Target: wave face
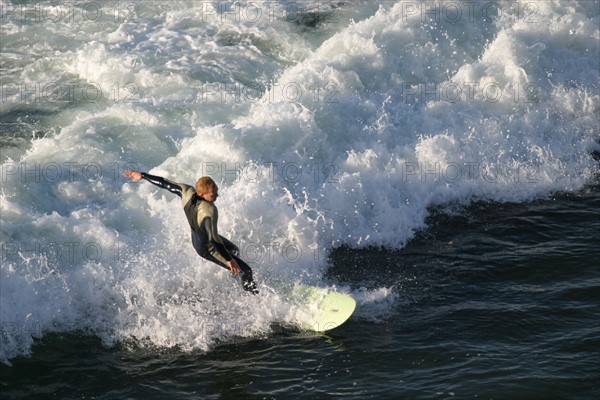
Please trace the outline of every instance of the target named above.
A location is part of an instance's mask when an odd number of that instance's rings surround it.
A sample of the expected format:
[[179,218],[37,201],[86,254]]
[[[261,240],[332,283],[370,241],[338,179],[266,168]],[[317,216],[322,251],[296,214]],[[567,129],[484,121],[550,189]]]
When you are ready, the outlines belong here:
[[[219,341],[268,333],[272,323],[289,323],[305,318],[299,308],[267,289],[271,280],[285,280],[326,286],[337,282],[322,282],[330,250],[341,245],[357,248],[372,246],[403,247],[425,223],[429,208],[467,205],[474,201],[525,202],[561,191],[578,191],[593,179],[598,167],[591,154],[598,150],[599,76],[598,2],[530,1],[525,3],[440,1],[413,2],[323,1],[315,3],[281,2],[136,2],[102,5],[91,3],[24,5],[3,0],[2,171],[1,360],[29,353],[33,340],[48,332],[81,331],[100,336],[106,344],[131,340],[142,345],[208,349]],[[211,175],[220,185],[220,231],[238,244],[264,288],[261,297],[245,297],[227,272],[200,260],[189,243],[189,231],[178,198],[147,184],[129,184],[120,175],[128,166],[192,184],[199,175]],[[367,319],[394,307],[394,289],[385,287],[353,292],[359,299],[359,315]]]

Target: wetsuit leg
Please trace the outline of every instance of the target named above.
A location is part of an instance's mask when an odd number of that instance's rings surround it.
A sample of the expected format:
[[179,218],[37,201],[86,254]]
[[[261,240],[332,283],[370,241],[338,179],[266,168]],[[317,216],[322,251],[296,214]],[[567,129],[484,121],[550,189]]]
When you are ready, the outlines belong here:
[[253,279],[253,274],[251,269],[248,264],[238,257],[237,256],[233,256],[242,271],[242,281],[244,289],[253,293],[257,295],[258,291],[256,285]]
[[239,248],[233,243],[226,238],[220,235],[220,237],[225,246],[229,253],[233,256],[238,256],[239,254]]
[[[242,282],[244,290],[248,291],[254,294],[259,294],[253,279],[253,274],[251,269],[246,262],[245,262],[238,257],[232,254],[232,256],[236,261],[242,271]],[[228,270],[230,270],[229,266],[222,263],[211,255],[206,246],[201,243],[204,243],[193,230],[191,233],[193,246],[197,253],[199,255],[203,258],[216,264]],[[229,243],[236,249],[238,248],[232,242],[226,241]]]

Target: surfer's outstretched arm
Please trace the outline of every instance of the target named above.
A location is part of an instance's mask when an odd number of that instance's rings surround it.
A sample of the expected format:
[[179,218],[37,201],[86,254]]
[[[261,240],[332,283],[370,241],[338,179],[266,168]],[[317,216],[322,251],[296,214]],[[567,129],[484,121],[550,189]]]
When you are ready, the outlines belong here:
[[142,172],[128,170],[124,172],[124,176],[132,179],[132,182],[137,182],[144,179],[157,186],[164,189],[168,190],[173,193],[179,195],[177,196],[182,197],[182,192],[184,189],[184,185],[173,182],[161,177],[152,175]]

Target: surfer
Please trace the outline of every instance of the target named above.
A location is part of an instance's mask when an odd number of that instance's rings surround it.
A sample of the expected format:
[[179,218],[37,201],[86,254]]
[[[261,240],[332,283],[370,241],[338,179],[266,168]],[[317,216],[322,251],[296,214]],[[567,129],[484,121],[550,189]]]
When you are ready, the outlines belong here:
[[205,259],[230,270],[233,274],[241,275],[243,288],[253,294],[259,294],[252,276],[252,270],[244,261],[237,257],[238,249],[236,245],[218,234],[217,226],[218,220],[218,211],[214,203],[218,196],[218,187],[212,178],[205,176],[198,179],[195,188],[189,185],[170,181],[165,178],[127,169],[123,176],[130,178],[133,183],[144,179],[155,185],[178,195],[182,200],[182,205],[191,229],[192,244],[197,253]]

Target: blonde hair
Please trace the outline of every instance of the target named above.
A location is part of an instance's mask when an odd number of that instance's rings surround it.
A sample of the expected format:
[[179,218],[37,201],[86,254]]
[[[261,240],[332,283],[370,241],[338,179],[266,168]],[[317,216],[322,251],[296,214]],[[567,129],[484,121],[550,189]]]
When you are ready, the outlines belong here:
[[204,177],[199,178],[196,183],[196,192],[198,195],[202,195],[208,193],[212,188],[215,193],[218,189],[218,186],[216,184],[213,179],[207,176],[202,176]]

